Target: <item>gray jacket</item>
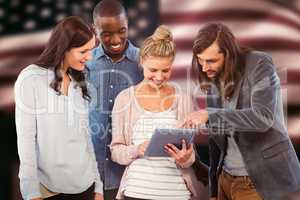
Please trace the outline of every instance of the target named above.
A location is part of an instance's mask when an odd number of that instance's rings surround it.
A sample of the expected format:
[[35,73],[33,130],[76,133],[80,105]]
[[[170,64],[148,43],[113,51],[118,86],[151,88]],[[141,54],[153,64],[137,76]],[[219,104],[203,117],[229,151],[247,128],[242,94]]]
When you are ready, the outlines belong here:
[[217,188],[218,176],[221,171],[227,147],[227,136],[232,134],[241,152],[246,169],[259,194],[266,200],[276,200],[281,198],[291,192],[300,188],[300,165],[293,147],[288,135],[284,120],[282,99],[279,79],[270,56],[265,53],[256,51],[251,51],[246,58],[246,64],[244,74],[241,80],[237,85],[234,97],[230,100],[235,109],[225,109],[221,108],[220,98],[216,90],[208,95],[207,100],[207,104],[209,112],[209,143],[210,165],[210,197],[217,196]]

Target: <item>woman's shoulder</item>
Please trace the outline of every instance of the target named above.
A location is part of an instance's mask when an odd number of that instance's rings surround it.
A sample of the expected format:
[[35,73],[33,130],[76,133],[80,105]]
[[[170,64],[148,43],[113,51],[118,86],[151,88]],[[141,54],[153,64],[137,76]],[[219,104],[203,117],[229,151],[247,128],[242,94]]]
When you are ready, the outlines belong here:
[[48,70],[45,68],[43,68],[35,64],[30,64],[32,65],[29,65],[23,69],[22,70],[19,75],[18,78],[19,79],[23,79],[25,78],[30,80],[35,79],[37,78],[35,77],[42,77],[47,76],[49,70]]
[[117,96],[115,102],[115,104],[118,104],[118,106],[123,106],[127,104],[132,101],[132,100],[134,96],[134,86],[131,86],[121,91]]
[[37,65],[33,64],[32,64],[30,65],[29,65],[23,69],[22,69],[17,78],[16,83],[16,84],[20,83],[25,84],[27,83],[31,85],[36,83],[36,81],[41,80],[47,80],[48,74],[48,70]]

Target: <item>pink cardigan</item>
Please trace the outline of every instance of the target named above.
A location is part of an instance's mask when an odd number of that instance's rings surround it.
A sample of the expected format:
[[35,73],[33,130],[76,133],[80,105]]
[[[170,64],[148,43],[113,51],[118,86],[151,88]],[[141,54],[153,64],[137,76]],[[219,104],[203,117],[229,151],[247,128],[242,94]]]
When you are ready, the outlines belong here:
[[[137,146],[132,144],[132,129],[134,125],[137,120],[141,116],[142,112],[135,104],[134,95],[134,86],[131,87],[122,91],[117,97],[114,104],[112,115],[112,141],[110,147],[112,160],[122,165],[130,165],[131,162],[138,158]],[[208,189],[199,181],[197,179],[193,170],[190,166],[192,165],[195,160],[195,155],[194,153],[190,160],[187,161],[184,165],[179,167],[182,173],[183,178],[186,183],[188,188],[192,194],[192,199],[202,200],[204,199],[208,199]],[[180,89],[176,89],[177,111],[177,119],[181,120],[189,113],[193,110],[193,104],[190,96],[186,94],[181,92]],[[118,194],[116,199],[123,199],[123,195],[122,190],[126,181],[127,167],[124,172],[120,185]]]

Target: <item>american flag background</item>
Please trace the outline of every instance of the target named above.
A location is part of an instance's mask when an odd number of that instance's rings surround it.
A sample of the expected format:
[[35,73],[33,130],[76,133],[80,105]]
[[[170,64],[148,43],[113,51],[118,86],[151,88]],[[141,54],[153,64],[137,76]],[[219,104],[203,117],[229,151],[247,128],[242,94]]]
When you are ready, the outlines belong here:
[[[173,81],[183,85],[186,80],[192,57],[192,42],[198,30],[207,22],[221,22],[227,25],[237,37],[241,44],[270,53],[281,77],[282,91],[286,113],[286,118],[289,134],[300,156],[300,77],[300,19],[300,0],[176,0],[122,0],[128,12],[129,22],[129,37],[138,47],[145,37],[152,33],[159,23],[168,25],[173,33],[177,47],[177,53],[174,63]],[[0,173],[0,199],[20,199],[18,190],[16,136],[14,122],[14,108],[13,85],[19,72],[26,66],[34,61],[42,51],[54,25],[63,18],[70,15],[80,15],[90,22],[93,8],[98,1],[94,0],[42,0],[38,1],[30,0],[0,0],[0,127],[1,139],[0,150],[1,154]]]

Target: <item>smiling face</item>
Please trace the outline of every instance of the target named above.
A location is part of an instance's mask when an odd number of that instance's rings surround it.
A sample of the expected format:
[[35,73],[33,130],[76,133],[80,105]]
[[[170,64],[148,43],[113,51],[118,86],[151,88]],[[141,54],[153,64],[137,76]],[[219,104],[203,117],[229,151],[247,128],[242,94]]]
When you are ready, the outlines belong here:
[[213,44],[204,50],[200,53],[196,55],[197,57],[198,62],[202,67],[202,71],[206,74],[209,79],[213,79],[219,76],[223,70],[224,66],[224,55],[220,50],[219,46],[216,41]]
[[65,54],[63,62],[64,67],[70,67],[74,69],[79,71],[83,71],[85,67],[85,63],[92,58],[91,51],[95,46],[95,36],[93,36],[93,38],[89,41],[80,47],[72,48],[68,51]]
[[96,31],[102,45],[106,53],[114,60],[120,59],[123,55],[124,51],[125,51],[127,46],[128,30],[128,23],[126,15],[124,13],[117,16],[107,17],[98,16],[95,25]]
[[150,57],[141,58],[141,64],[143,68],[144,74],[144,81],[150,86],[154,88],[159,88],[163,86],[170,78],[171,74],[171,67],[173,60],[171,57],[166,57],[148,56]]

